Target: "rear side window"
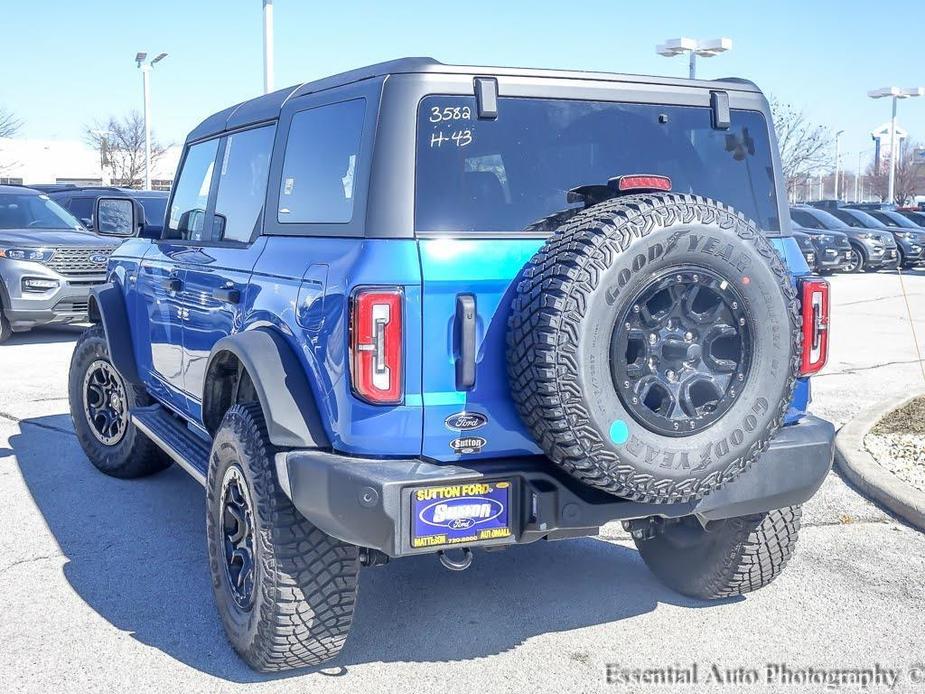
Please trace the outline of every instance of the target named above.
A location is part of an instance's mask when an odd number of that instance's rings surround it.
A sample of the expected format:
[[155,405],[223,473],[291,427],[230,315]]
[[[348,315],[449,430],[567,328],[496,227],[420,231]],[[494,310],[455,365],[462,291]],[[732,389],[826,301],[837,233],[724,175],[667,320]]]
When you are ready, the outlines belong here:
[[354,180],[365,113],[365,99],[358,99],[299,112],[293,116],[286,145],[279,197],[278,221],[282,223],[346,223],[352,220],[354,204]]
[[165,231],[165,238],[191,240],[204,240],[204,222],[212,179],[215,160],[219,139],[214,139],[191,146],[187,152],[179,178],[176,184],[168,221],[168,227]]
[[275,126],[267,126],[233,134],[227,137],[221,164],[213,225],[213,241],[249,242],[258,227],[265,199],[269,166],[274,139]]
[[707,196],[733,206],[768,231],[780,231],[768,126],[761,112],[732,110],[729,130],[712,129],[710,108],[572,100],[506,97],[498,100],[498,119],[478,119],[474,97],[432,96],[424,98],[419,105],[416,166],[415,224],[417,231],[552,231],[583,205],[567,201],[568,190],[585,185],[606,185],[610,178],[632,174],[656,174],[670,177],[673,191]]
[[94,205],[96,197],[76,197],[71,199],[68,208],[72,215],[81,220],[91,220],[94,213]]
[[791,210],[791,219],[803,227],[813,229],[825,229],[824,225],[811,214],[801,210]]

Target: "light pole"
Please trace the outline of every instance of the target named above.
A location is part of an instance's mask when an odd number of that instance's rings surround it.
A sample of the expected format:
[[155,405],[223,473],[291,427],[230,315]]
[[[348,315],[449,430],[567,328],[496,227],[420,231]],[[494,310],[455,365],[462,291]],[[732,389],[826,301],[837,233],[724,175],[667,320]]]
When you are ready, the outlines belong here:
[[869,97],[874,99],[891,97],[892,101],[891,123],[890,130],[890,167],[888,183],[888,195],[887,200],[892,203],[894,199],[895,173],[897,153],[896,148],[896,126],[897,100],[925,95],[925,87],[902,88],[898,87],[886,87],[867,92]]
[[262,0],[263,8],[263,50],[264,54],[263,77],[263,87],[265,95],[273,90],[273,10],[272,0]]
[[839,142],[840,136],[846,131],[842,130],[838,130],[835,134],[835,165],[834,188],[834,199],[839,201],[839,182],[840,160],[840,153]]
[[672,57],[686,53],[689,53],[689,79],[695,79],[696,73],[696,57],[700,56],[705,58],[715,56],[732,48],[732,39],[725,37],[701,41],[686,37],[668,40],[656,46],[656,52],[660,55],[666,57]]
[[855,188],[854,203],[861,203],[860,194],[860,183],[862,167],[862,161],[863,151],[858,151],[858,162],[856,175]]
[[144,108],[145,150],[144,188],[148,191],[151,187],[150,171],[151,167],[150,163],[151,157],[151,129],[149,113],[150,109],[149,78],[149,74],[155,64],[167,57],[167,53],[162,52],[150,61],[146,62],[147,56],[147,52],[137,52],[135,58],[137,67],[141,69],[143,78]]

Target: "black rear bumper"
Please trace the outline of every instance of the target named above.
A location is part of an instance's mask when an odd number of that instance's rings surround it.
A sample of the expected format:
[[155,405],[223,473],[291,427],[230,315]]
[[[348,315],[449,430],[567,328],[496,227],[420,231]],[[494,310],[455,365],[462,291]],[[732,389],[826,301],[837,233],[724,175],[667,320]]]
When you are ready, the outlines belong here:
[[708,521],[756,513],[806,502],[821,485],[833,462],[834,426],[815,417],[804,417],[799,423],[781,429],[759,461],[731,483],[700,500],[678,504],[654,504],[626,501],[585,486],[563,473],[543,457],[474,462],[468,466],[432,463],[418,459],[380,460],[347,457],[327,451],[300,450],[279,453],[275,461],[280,482],[301,513],[324,532],[351,544],[377,549],[393,557],[434,552],[439,548],[411,548],[411,492],[416,487],[505,479],[512,482],[511,508],[512,536],[471,543],[467,546],[528,543],[538,540],[594,535],[606,522],[655,516],[678,517],[695,514]]

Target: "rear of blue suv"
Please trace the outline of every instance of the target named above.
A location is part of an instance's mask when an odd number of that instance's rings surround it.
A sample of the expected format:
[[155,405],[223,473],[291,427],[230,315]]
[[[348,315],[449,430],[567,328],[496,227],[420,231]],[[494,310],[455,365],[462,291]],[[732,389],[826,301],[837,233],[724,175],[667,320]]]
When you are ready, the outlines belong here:
[[216,602],[232,645],[255,669],[274,670],[316,664],[340,652],[352,619],[359,568],[410,555],[434,552],[448,569],[465,569],[477,549],[592,535],[606,522],[622,520],[654,574],[684,594],[713,599],[760,588],[779,574],[794,548],[802,503],[814,493],[831,467],[833,426],[808,414],[809,376],[825,364],[828,336],[828,286],[810,275],[789,228],[767,103],[756,87],[743,81],[703,82],[589,73],[447,66],[427,59],[407,59],[365,68],[254,99],[210,117],[189,134],[160,240],[129,240],[112,256],[108,285],[93,296],[94,327],[80,340],[72,362],[70,393],[75,430],[90,460],[107,474],[135,478],[178,463],[207,488],[207,531]]

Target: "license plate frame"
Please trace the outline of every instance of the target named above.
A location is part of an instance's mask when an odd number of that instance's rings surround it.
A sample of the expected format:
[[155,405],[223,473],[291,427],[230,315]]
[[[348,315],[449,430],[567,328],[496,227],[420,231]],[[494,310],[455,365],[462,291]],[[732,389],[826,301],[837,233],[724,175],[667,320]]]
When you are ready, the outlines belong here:
[[514,481],[506,479],[478,480],[450,484],[413,487],[409,490],[408,514],[410,523],[408,540],[412,550],[430,550],[451,547],[512,541],[514,533],[513,523]]

